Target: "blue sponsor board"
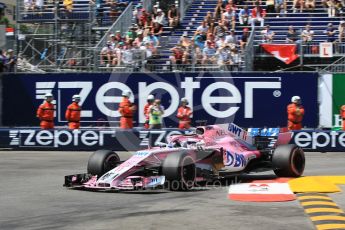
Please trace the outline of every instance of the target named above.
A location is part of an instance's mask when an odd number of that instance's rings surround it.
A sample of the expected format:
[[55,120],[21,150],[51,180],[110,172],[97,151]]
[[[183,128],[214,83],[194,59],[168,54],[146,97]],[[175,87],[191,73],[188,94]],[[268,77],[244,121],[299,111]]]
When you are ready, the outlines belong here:
[[[45,150],[78,151],[82,150],[93,151],[100,149],[109,149],[117,151],[135,151],[145,149],[149,146],[159,146],[163,143],[167,143],[168,138],[172,135],[181,134],[187,134],[191,132],[187,130],[183,131],[176,129],[148,130],[144,129],[123,130],[114,128],[100,129],[94,129],[68,130],[64,129],[46,130],[41,130],[37,128],[16,128],[14,129],[0,129],[0,148],[8,148],[20,150]],[[294,131],[290,142],[299,146],[306,151],[327,152],[345,152],[345,132],[341,131],[305,130]],[[245,162],[237,157],[233,157],[229,151],[227,161],[230,164],[240,165]],[[147,152],[141,152],[138,154],[144,154]],[[274,132],[272,136],[276,136]]]
[[34,75],[7,75],[2,77],[3,93],[3,126],[36,126],[40,123],[36,117],[36,108],[42,103],[45,93],[52,92],[56,101],[56,115],[55,124],[60,125],[66,125],[65,111],[71,100],[72,95],[77,94],[81,95],[82,113],[82,127],[90,127],[102,124],[114,127],[118,126],[120,115],[117,110],[123,90],[130,90],[134,96],[130,99],[139,107],[134,116],[135,126],[141,126],[145,120],[143,109],[148,95],[152,94],[161,99],[165,110],[164,127],[177,127],[178,122],[176,115],[181,97],[186,97],[194,112],[193,121],[207,120],[207,124],[220,124],[233,122],[242,127],[262,127],[266,126],[275,127],[286,127],[287,120],[286,107],[292,96],[298,95],[302,98],[306,113],[303,124],[308,127],[316,127],[318,120],[317,89],[318,73],[294,73],[195,73],[129,74],[56,74]]

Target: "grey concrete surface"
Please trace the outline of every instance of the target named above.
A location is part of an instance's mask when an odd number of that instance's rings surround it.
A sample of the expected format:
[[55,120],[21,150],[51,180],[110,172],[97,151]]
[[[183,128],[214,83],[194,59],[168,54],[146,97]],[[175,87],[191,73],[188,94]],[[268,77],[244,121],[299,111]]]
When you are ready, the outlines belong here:
[[[0,230],[15,229],[66,229],[70,230],[83,229],[196,229],[218,229],[245,230],[249,229],[264,230],[304,230],[315,229],[297,201],[276,203],[251,203],[231,201],[227,199],[227,186],[215,188],[209,186],[205,189],[188,192],[173,192],[162,190],[151,192],[111,193],[91,192],[71,190],[62,187],[64,175],[85,172],[89,152],[30,152],[0,151]],[[345,153],[307,153],[307,163],[305,175],[345,175]],[[342,192],[331,196],[340,207],[345,208],[345,196]],[[121,157],[126,158],[131,154],[121,152]]]

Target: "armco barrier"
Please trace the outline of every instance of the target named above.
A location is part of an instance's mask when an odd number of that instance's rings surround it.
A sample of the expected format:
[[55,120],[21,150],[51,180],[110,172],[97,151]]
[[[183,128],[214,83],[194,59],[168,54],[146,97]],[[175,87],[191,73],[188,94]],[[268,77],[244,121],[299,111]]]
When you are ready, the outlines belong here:
[[[167,137],[173,134],[191,133],[191,130],[183,131],[176,129],[150,130],[138,128],[132,130],[110,129],[94,129],[68,130],[64,129],[46,130],[41,130],[37,128],[17,128],[15,129],[0,129],[0,148],[10,148],[14,150],[50,150],[73,151],[81,151],[79,150],[94,151],[100,149],[111,149],[117,151],[134,151],[152,146],[158,146],[162,143],[166,143]],[[339,131],[305,130],[300,131],[294,131],[291,142],[296,144],[301,147],[306,151],[327,152],[345,152],[345,132]],[[278,133],[268,130],[267,135],[275,135]]]
[[158,98],[162,98],[162,103],[165,108],[165,127],[177,127],[177,121],[176,114],[180,99],[186,97],[194,111],[193,121],[202,120],[207,120],[207,124],[226,123],[233,122],[243,127],[261,127],[265,126],[276,127],[285,127],[287,122],[286,107],[293,95],[299,95],[302,99],[306,112],[303,124],[308,127],[318,127],[318,104],[317,97],[318,73],[253,73],[202,73],[124,74],[119,73],[109,74],[56,74],[34,75],[7,75],[2,77],[3,85],[3,125],[11,127],[26,126],[38,126],[39,122],[36,116],[36,109],[42,102],[45,93],[52,92],[56,100],[56,116],[55,123],[62,126],[66,125],[65,112],[73,94],[80,94],[82,107],[82,127],[89,127],[101,122],[108,123],[112,127],[118,126],[119,116],[117,109],[122,90],[131,90],[134,96],[132,100],[139,106],[135,116],[135,126],[141,126],[145,119],[143,112],[143,107],[149,94],[153,94]]

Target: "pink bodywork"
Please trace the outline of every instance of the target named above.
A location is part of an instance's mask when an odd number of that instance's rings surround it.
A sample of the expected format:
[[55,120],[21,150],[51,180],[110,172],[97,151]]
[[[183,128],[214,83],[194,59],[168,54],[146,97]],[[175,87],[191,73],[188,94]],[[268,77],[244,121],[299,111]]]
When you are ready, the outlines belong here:
[[[209,150],[214,151],[222,158],[225,169],[230,172],[239,172],[245,169],[249,161],[256,159],[261,157],[261,153],[254,146],[227,130],[220,126],[212,125],[213,126],[199,127],[205,131],[201,134],[183,135],[176,135],[170,136],[167,147],[159,147],[138,151],[130,158],[114,169],[105,174],[99,178],[95,176],[81,186],[86,188],[99,189],[106,189],[129,190],[139,187],[143,188],[152,187],[164,183],[164,176],[154,176],[144,177],[135,175],[136,172],[144,167],[155,167],[160,166],[168,154],[172,154],[182,151],[187,151],[190,156],[192,156],[196,164],[212,165],[211,159],[204,159],[200,160],[196,159],[196,152],[201,150]],[[187,144],[186,148],[172,146],[177,142]],[[282,143],[289,141],[287,135],[277,140]],[[187,143],[195,143],[190,145]]]

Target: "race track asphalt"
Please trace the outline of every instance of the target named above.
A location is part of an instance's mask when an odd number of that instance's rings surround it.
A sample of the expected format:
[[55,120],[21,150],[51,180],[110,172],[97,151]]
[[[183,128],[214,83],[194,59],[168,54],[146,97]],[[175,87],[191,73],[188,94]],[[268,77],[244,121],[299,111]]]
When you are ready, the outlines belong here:
[[[314,228],[298,201],[275,203],[251,203],[231,201],[227,199],[228,186],[222,186],[217,188],[209,187],[205,189],[188,192],[173,192],[162,190],[152,192],[120,193],[89,192],[66,189],[62,186],[64,175],[85,172],[89,152],[68,152],[0,151],[0,230],[11,229],[66,229],[70,230],[81,229],[176,229],[210,229],[245,230],[249,229],[262,230],[306,230]],[[345,153],[306,153],[307,161],[305,175],[345,175]],[[344,210],[345,206],[345,197],[344,193],[331,194],[334,201]],[[273,173],[255,175],[256,179],[264,177]],[[129,153],[121,153],[121,157],[125,158],[129,156]],[[345,186],[341,186],[344,192]]]

